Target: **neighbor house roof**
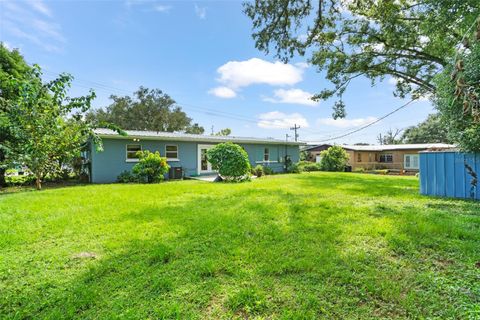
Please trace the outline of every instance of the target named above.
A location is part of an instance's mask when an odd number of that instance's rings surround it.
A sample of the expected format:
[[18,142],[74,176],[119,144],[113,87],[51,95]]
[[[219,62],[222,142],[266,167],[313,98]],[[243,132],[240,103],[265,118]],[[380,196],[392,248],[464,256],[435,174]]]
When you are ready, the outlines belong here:
[[130,130],[125,130],[128,136],[122,136],[113,130],[101,128],[103,129],[95,129],[95,133],[104,138],[109,138],[120,139],[131,138],[151,140],[190,141],[219,143],[226,142],[261,144],[303,145],[304,143],[300,142],[288,141],[278,139],[268,138],[241,137],[227,136],[218,136],[206,135],[165,132],[148,131]]
[[406,144],[384,145],[341,145],[344,149],[356,151],[386,151],[409,150],[422,150],[437,149],[435,150],[442,149],[449,149],[454,148],[457,146],[448,144],[440,143],[433,143],[431,144]]

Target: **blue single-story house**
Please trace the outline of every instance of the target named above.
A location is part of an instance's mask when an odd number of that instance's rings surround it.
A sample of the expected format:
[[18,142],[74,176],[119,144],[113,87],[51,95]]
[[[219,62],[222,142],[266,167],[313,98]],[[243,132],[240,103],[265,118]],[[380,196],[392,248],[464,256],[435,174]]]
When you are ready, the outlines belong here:
[[274,139],[247,138],[224,136],[214,136],[178,133],[147,131],[126,131],[127,136],[123,136],[114,131],[107,129],[95,129],[96,134],[103,140],[103,151],[99,152],[91,144],[86,156],[89,169],[90,181],[94,183],[108,183],[115,182],[119,174],[125,171],[130,171],[138,160],[136,153],[141,150],[159,151],[161,156],[165,157],[172,170],[180,171],[185,177],[209,174],[214,172],[206,158],[206,151],[216,144],[224,142],[232,142],[238,144],[244,148],[248,154],[251,166],[261,165],[270,167],[275,172],[285,172],[285,157],[290,158],[293,163],[299,162],[300,147],[304,143]]

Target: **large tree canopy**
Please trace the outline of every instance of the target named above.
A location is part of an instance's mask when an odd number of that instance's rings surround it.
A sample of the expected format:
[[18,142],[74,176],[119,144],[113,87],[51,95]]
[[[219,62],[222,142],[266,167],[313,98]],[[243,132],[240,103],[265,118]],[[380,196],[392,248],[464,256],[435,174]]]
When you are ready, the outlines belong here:
[[422,122],[415,126],[408,127],[403,133],[402,138],[403,143],[413,144],[422,143],[450,143],[451,141],[448,136],[448,132],[447,127],[443,121],[442,123],[440,114],[436,113],[434,114],[430,114],[426,120]]
[[134,93],[134,97],[126,96],[118,96],[112,95],[110,98],[114,101],[111,105],[104,109],[100,109],[90,112],[87,117],[91,120],[102,122],[108,122],[117,125],[123,129],[130,130],[141,130],[164,131],[170,132],[179,131],[200,134],[204,132],[204,128],[200,126],[196,123],[192,124],[192,121],[170,96],[157,89],[150,89],[142,87]]
[[480,2],[476,0],[341,0],[321,0],[315,2],[308,0],[257,0],[252,3],[248,2],[244,4],[246,14],[253,20],[254,36],[257,48],[268,53],[271,49],[275,50],[276,56],[286,62],[296,54],[302,55],[309,54],[309,62],[321,71],[326,71],[326,76],[333,84],[333,88],[324,88],[314,99],[327,99],[336,95],[337,99],[334,108],[334,118],[346,116],[342,95],[352,79],[362,76],[369,78],[374,83],[390,75],[397,80],[395,95],[402,97],[409,95],[415,98],[436,91],[436,85],[432,78],[447,65],[448,59],[453,57],[464,33],[480,13]]
[[5,177],[6,161],[9,155],[8,144],[13,144],[15,137],[12,135],[11,128],[7,115],[9,111],[10,105],[8,101],[16,99],[19,94],[19,90],[10,86],[8,81],[12,77],[19,79],[24,79],[30,76],[31,69],[17,49],[11,50],[8,49],[0,42],[0,187],[5,186]]

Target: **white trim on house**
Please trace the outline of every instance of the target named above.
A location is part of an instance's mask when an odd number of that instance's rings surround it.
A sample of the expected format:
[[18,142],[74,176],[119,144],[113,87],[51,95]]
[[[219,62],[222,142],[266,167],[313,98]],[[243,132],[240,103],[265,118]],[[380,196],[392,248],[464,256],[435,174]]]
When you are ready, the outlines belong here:
[[[165,147],[165,156],[168,162],[169,161],[173,162],[176,161],[180,161],[179,156],[179,146],[176,144],[166,144]],[[168,158],[167,153],[172,153],[175,151],[167,151],[167,147],[171,147],[172,146],[176,147],[177,150],[176,151],[177,156],[174,158]]]
[[[404,169],[414,169],[418,170],[419,168],[419,154],[405,154],[404,157]],[[408,162],[407,161],[407,156],[408,158]],[[407,167],[407,162],[408,164],[408,166]],[[415,159],[417,160],[412,160]]]
[[207,164],[207,170],[201,170],[202,166],[201,151],[202,149],[206,149],[207,150],[214,147],[216,145],[212,144],[198,144],[197,149],[197,174],[201,174],[210,173],[216,172],[211,168],[211,165],[208,161]]
[[259,160],[261,161],[255,161],[255,163],[263,163],[267,164],[272,163],[278,163],[278,161],[265,161]]

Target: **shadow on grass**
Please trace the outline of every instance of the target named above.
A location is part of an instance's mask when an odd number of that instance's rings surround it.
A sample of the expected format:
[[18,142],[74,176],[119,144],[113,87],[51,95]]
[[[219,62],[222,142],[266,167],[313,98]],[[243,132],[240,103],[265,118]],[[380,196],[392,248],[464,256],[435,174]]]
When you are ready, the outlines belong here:
[[[399,189],[412,187],[415,181],[367,179],[365,187],[361,186],[363,179],[347,176],[336,179],[310,175],[301,175],[296,178],[304,188],[291,192],[285,185],[269,189],[259,184],[254,188],[232,187],[229,192],[182,199],[177,198],[162,206],[148,205],[120,215],[118,219],[136,226],[130,238],[123,240],[120,245],[97,260],[68,259],[56,266],[59,272],[70,267],[84,270],[72,278],[33,284],[20,294],[14,288],[8,288],[0,306],[6,317],[19,318],[222,318],[237,317],[248,318],[258,316],[296,319],[300,317],[325,318],[459,317],[458,309],[478,301],[467,294],[475,292],[474,287],[467,286],[474,277],[473,273],[455,273],[457,269],[469,272],[465,260],[473,259],[480,240],[478,234],[479,219],[465,220],[437,207],[412,203],[417,197],[411,193],[404,195],[395,193]],[[359,195],[401,198],[407,197],[401,207],[390,207],[386,204],[361,204],[360,213],[354,212],[356,201],[346,197],[343,201],[315,195],[335,191]],[[449,261],[453,258],[453,262],[439,272],[435,261]],[[391,229],[369,231],[375,224],[391,226]],[[381,186],[374,194],[363,189]],[[448,304],[443,301],[450,296]]]

